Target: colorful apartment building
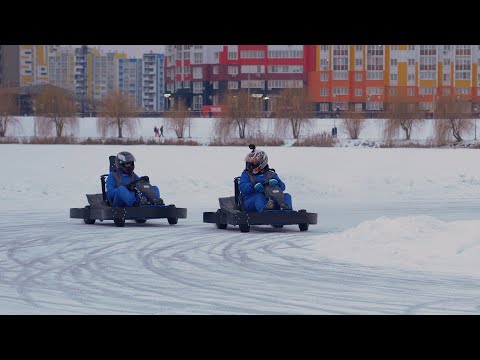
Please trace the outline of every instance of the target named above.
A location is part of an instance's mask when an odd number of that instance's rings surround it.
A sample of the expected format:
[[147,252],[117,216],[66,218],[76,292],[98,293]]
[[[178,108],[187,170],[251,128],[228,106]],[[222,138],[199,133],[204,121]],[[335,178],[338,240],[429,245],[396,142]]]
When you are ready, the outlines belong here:
[[[219,105],[221,101],[221,94],[231,90],[247,89],[253,95],[266,100],[275,95],[283,88],[301,88],[306,86],[307,72],[315,70],[315,46],[307,45],[168,45],[165,52],[166,84],[166,91],[172,94],[172,98],[182,98],[192,110],[201,110],[203,106]],[[265,109],[269,103],[265,101]]]
[[165,69],[164,54],[154,53],[150,52],[143,55],[142,78],[142,106],[144,112],[159,112],[164,110],[165,103],[170,99],[164,98],[165,88]]
[[317,45],[315,51],[315,70],[308,73],[308,84],[310,100],[316,104],[317,110],[321,111],[344,110],[350,107],[359,110],[382,110],[389,98],[401,93],[411,97],[413,102],[418,102],[420,110],[433,111],[435,101],[438,96],[450,96],[470,100],[474,104],[480,103],[478,63],[480,63],[480,45]]
[[142,73],[142,68],[143,64],[142,59],[130,58],[128,59],[119,59],[118,64],[118,74],[116,83],[115,87],[121,92],[127,94],[130,98],[131,101],[136,107],[141,108],[142,106],[142,82],[143,78]]
[[95,101],[100,102],[115,88],[115,84],[118,84],[118,76],[119,60],[128,58],[125,53],[111,52],[104,52],[95,48],[90,48],[87,57],[87,96],[91,97]]
[[48,83],[48,54],[54,46],[50,45],[0,45],[0,78],[4,86],[24,86]]
[[48,82],[53,85],[67,89],[71,91],[75,92],[75,50],[71,47],[60,47],[52,49],[49,53],[48,68]]

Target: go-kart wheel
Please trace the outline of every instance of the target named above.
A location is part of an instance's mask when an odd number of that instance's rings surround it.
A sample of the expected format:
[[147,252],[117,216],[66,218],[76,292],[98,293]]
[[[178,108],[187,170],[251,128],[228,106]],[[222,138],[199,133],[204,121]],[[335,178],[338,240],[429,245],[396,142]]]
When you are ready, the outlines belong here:
[[282,224],[272,224],[271,226],[275,228],[283,228],[284,225]]
[[[89,219],[85,218],[84,221],[85,224],[93,224],[95,223],[95,219]],[[90,211],[90,205],[88,205],[84,207],[86,208],[84,209],[88,210],[89,213]]]
[[172,225],[177,224],[178,222],[178,218],[176,217],[171,217],[167,218],[169,224]]
[[219,229],[226,229],[228,225],[229,224],[226,224],[216,223],[216,227]]
[[248,224],[240,224],[239,227],[240,227],[240,231],[243,232],[249,232],[250,230],[250,225]]
[[123,218],[114,218],[114,222],[117,227],[124,227],[125,225],[125,219]]
[[303,224],[299,224],[299,227],[300,231],[307,231],[309,227],[309,224],[307,223],[301,223]]
[[145,223],[147,220],[145,219],[135,219],[135,222],[141,224]]

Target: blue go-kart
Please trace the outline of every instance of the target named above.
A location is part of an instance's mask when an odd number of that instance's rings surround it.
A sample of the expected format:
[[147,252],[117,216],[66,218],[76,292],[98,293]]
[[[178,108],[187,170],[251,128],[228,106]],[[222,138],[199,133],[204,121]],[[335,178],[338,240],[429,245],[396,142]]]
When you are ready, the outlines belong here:
[[[84,219],[85,224],[93,224],[98,220],[101,222],[105,220],[113,220],[117,227],[124,227],[126,220],[133,220],[137,223],[144,223],[150,219],[155,219],[166,218],[171,226],[177,223],[179,218],[187,218],[187,208],[178,208],[174,205],[165,205],[162,199],[157,197],[150,184],[144,180],[138,180],[135,184],[135,191],[139,193],[141,199],[149,199],[141,205],[132,207],[113,207],[106,196],[105,181],[109,174],[100,175],[102,194],[86,194],[87,199],[89,204],[83,208],[70,208],[70,218]],[[115,171],[115,156],[110,156],[110,172]]]

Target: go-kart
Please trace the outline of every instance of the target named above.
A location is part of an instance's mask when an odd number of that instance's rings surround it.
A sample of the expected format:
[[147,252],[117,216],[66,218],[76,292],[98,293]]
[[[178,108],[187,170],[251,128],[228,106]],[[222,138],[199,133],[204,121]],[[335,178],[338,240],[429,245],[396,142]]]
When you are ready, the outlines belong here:
[[[220,207],[216,212],[203,212],[203,222],[208,223],[215,223],[218,229],[226,229],[228,225],[239,226],[241,232],[250,232],[250,225],[270,225],[276,228],[281,228],[285,225],[298,225],[300,231],[307,231],[310,224],[317,224],[317,219],[318,215],[315,213],[310,213],[303,209],[297,211],[290,209],[289,205],[285,203],[283,190],[277,185],[261,184],[264,186],[266,195],[273,204],[273,208],[262,212],[246,212],[243,206],[242,195],[239,190],[239,183],[240,177],[234,177],[234,196],[218,198]],[[256,145],[250,145],[253,152]]]
[[[177,224],[179,218],[187,218],[187,208],[178,208],[174,205],[165,205],[162,199],[157,197],[151,185],[144,179],[136,180],[134,190],[138,194],[141,201],[139,206],[127,207],[114,207],[107,198],[105,184],[107,178],[109,174],[100,175],[102,194],[86,194],[87,199],[89,204],[83,208],[70,208],[70,218],[84,219],[85,224],[94,224],[96,220],[102,221],[107,220],[113,220],[117,227],[124,227],[126,220],[133,220],[137,223],[144,223],[150,219],[154,219],[167,218],[169,225]],[[115,156],[110,156],[110,173],[116,169],[115,164]]]

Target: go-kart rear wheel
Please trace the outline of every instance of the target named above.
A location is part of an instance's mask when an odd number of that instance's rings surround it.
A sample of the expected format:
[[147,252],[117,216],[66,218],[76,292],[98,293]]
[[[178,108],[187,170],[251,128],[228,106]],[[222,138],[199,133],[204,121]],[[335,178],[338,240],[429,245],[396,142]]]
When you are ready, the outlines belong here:
[[141,224],[145,223],[147,220],[145,219],[135,219],[135,222]]
[[125,225],[125,219],[123,218],[114,218],[114,222],[117,227],[124,227]]
[[171,225],[174,225],[178,223],[178,218],[176,217],[170,217],[166,219],[169,221],[167,222]]
[[226,224],[216,223],[216,227],[219,229],[226,229],[228,225],[229,224]]
[[241,232],[249,232],[250,230],[250,225],[248,224],[240,224],[239,227]]
[[[95,219],[89,219],[85,218],[84,221],[85,224],[93,224],[95,223]],[[84,207],[86,208],[84,209],[88,209],[89,213],[90,211],[90,205],[88,205]]]
[[298,225],[301,232],[302,231],[307,231],[309,227],[309,224],[307,223],[303,223]]

